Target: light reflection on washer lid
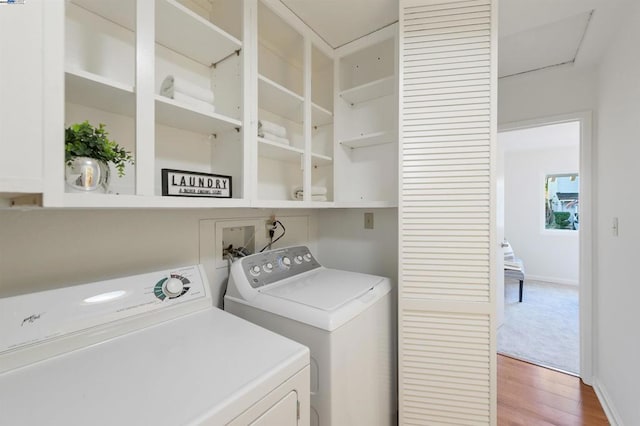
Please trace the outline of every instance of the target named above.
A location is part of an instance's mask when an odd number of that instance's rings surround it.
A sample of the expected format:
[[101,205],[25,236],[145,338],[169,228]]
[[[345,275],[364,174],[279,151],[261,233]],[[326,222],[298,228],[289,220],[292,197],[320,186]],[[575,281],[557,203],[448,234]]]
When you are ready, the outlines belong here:
[[100,294],[84,299],[83,302],[86,303],[91,304],[108,302],[122,297],[127,293],[123,290],[117,290],[119,291],[114,291]]

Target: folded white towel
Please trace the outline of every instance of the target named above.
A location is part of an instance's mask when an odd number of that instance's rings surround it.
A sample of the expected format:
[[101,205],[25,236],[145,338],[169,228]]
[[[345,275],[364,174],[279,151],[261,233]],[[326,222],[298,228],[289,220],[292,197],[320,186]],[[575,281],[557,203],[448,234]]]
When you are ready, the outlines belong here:
[[178,102],[194,107],[199,110],[205,111],[210,113],[215,112],[215,106],[211,104],[198,99],[194,98],[182,93],[176,92],[174,95],[173,99]]
[[174,75],[168,75],[163,81],[161,85],[160,94],[171,98],[175,99],[176,93],[181,93],[210,104],[214,104],[214,94],[211,90],[204,88],[192,83],[188,80],[173,76]]
[[[327,197],[324,195],[312,195],[311,200],[312,201],[327,201]],[[303,200],[303,195],[302,190],[301,192],[295,193],[293,198],[295,199],[293,200]]]
[[[312,196],[315,195],[327,195],[327,188],[322,186],[312,186],[311,188],[311,192]],[[294,194],[295,193],[299,193],[297,192],[303,193],[303,188],[302,186],[298,186],[293,189]]]
[[263,138],[266,140],[282,144],[289,145],[290,145],[290,141],[287,138],[279,137],[275,135],[268,133],[260,133],[259,131],[258,136]]
[[282,138],[287,138],[287,132],[286,128],[282,126],[275,123],[264,120],[259,120],[258,125],[258,132],[268,133]]

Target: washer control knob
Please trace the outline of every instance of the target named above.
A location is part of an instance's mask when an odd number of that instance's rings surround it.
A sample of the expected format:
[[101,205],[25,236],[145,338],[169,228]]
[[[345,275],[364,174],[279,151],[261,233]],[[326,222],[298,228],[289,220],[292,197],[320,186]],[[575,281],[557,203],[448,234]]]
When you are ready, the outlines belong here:
[[268,273],[272,272],[273,268],[273,264],[270,262],[267,263],[263,265],[263,270]]
[[173,277],[168,279],[165,283],[164,288],[164,293],[169,297],[176,297],[182,294],[183,288],[184,290],[184,285],[183,281],[177,278]]
[[305,253],[307,254],[304,254],[303,258],[306,262],[310,262],[312,258],[311,254],[309,253]]
[[299,255],[297,255],[294,259],[295,263],[297,264],[301,264],[303,261],[303,257]]
[[254,266],[252,266],[249,271],[250,271],[251,275],[256,276],[260,275],[261,270],[260,266],[256,265]]
[[281,258],[280,261],[281,266],[285,269],[289,269],[291,265],[291,259],[285,256]]

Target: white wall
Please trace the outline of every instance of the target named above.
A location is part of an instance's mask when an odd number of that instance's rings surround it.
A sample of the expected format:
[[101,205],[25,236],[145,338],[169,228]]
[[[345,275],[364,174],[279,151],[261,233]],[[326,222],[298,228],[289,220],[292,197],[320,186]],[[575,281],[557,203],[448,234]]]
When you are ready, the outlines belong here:
[[[276,247],[307,243],[312,251],[316,252],[316,212],[309,210],[270,211],[253,209],[217,209],[213,210],[34,210],[28,211],[0,210],[0,297],[37,291],[203,262],[207,271],[215,304],[219,303],[218,297],[228,275],[227,268],[215,268],[215,221],[248,218],[259,218],[265,220],[274,212],[287,228],[287,234]],[[260,248],[265,244],[266,231],[261,229],[256,232],[256,246]]]
[[[637,326],[640,322],[640,286],[638,280],[638,260],[640,236],[640,194],[637,189],[640,178],[640,169],[638,162],[640,154],[640,55],[637,50],[640,39],[640,2],[633,1],[616,37],[611,44],[601,66],[599,85],[598,127],[596,151],[597,177],[596,253],[597,269],[597,318],[596,322],[598,347],[596,358],[597,387],[609,398],[619,424],[628,426],[640,424],[640,405],[638,401],[638,384],[640,380],[640,336],[637,331]],[[611,229],[613,216],[619,218],[619,236],[613,236]]]
[[[319,262],[329,267],[379,275],[389,277],[393,283],[397,283],[398,243],[397,209],[393,208],[367,210],[359,209],[345,210],[341,209],[333,210],[321,210],[318,214],[318,251],[317,255]],[[374,213],[374,229],[364,229],[364,211]]]
[[[227,268],[215,262],[216,244],[216,223],[250,223],[265,221],[273,212],[286,227],[286,236],[273,247],[306,244],[322,263],[329,267],[387,276],[395,283],[397,275],[397,209],[374,209],[374,230],[365,230],[363,224],[363,210],[298,210],[220,209],[208,210],[15,210],[0,210],[0,297],[4,297],[197,263],[204,263],[211,286],[215,305],[220,305],[220,298],[228,276]],[[266,229],[259,229],[256,234],[256,248],[262,248],[266,243]]]
[[577,285],[579,280],[579,233],[574,231],[552,230],[544,230],[544,180],[546,175],[579,172],[579,143],[580,137],[579,122],[574,122],[499,133],[498,139],[499,148],[504,150],[505,214],[505,239],[510,242],[517,256],[524,261],[528,279],[538,280]]
[[522,121],[595,109],[597,104],[596,93],[596,70],[579,70],[571,66],[561,66],[535,72],[500,79],[498,91],[498,120],[500,124]]

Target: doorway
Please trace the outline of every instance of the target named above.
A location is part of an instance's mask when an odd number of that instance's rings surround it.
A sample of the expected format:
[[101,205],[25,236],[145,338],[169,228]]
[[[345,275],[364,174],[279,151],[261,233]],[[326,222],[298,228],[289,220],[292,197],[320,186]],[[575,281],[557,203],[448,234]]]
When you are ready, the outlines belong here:
[[[496,217],[499,242],[509,241],[516,257],[522,259],[526,276],[523,291],[523,302],[518,301],[518,282],[498,283],[498,324],[507,324],[498,329],[498,350],[517,357],[527,344],[533,345],[533,351],[524,353],[523,359],[578,375],[588,384],[591,379],[591,248],[591,118],[589,113],[568,115],[505,125],[499,127],[497,177],[498,213]],[[516,334],[508,340],[514,345],[501,349],[500,337],[504,329]],[[499,272],[504,269],[504,254],[502,248],[497,255]],[[536,336],[536,327],[541,336]],[[543,339],[549,340],[547,347]],[[533,325],[533,331],[526,331]]]

